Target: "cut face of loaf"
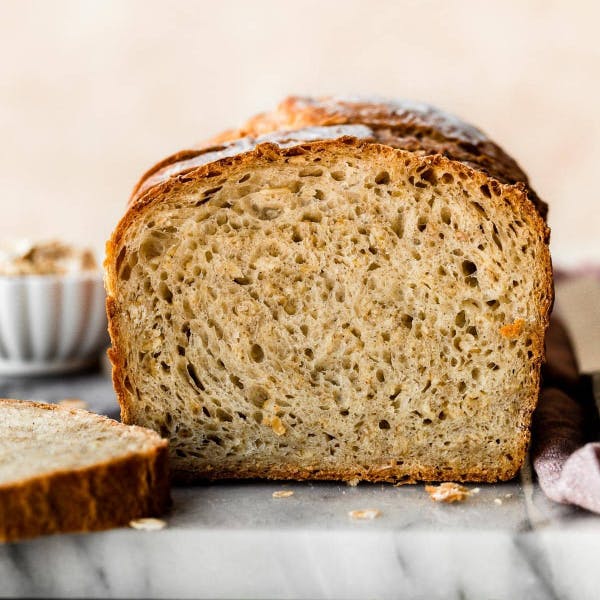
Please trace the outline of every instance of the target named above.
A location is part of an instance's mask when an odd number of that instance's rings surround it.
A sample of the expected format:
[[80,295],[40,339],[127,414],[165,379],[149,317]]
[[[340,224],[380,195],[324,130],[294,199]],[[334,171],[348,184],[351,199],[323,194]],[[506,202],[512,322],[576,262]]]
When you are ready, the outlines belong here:
[[349,126],[296,131],[257,144],[244,140],[162,170],[161,176],[145,183],[109,243],[106,264],[114,381],[125,422],[149,426],[169,438],[172,465],[180,479],[257,477],[384,480],[388,481],[451,480],[491,481],[513,477],[523,461],[529,438],[530,415],[537,401],[544,334],[552,295],[547,226],[527,197],[526,187],[506,185],[457,161],[401,150],[382,143],[371,129]]
[[166,441],[151,431],[137,427],[129,427],[106,418],[81,410],[17,400],[0,400],[0,543],[51,533],[98,530],[125,525],[131,520],[141,517],[158,516],[166,509],[169,501],[169,483]]

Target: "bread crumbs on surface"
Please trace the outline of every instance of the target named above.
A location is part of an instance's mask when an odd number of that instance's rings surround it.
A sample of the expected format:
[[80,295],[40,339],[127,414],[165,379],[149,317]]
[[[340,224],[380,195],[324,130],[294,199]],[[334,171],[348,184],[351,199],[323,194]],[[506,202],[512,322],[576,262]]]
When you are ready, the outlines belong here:
[[136,519],[129,522],[129,526],[134,529],[148,531],[156,531],[164,529],[166,527],[166,523],[164,520],[153,518],[139,518],[141,519]]
[[360,483],[360,479],[358,478],[352,478],[354,479],[347,480],[346,483],[348,486],[352,487],[356,487]]
[[58,402],[58,405],[68,408],[79,409],[87,410],[87,403],[79,398],[67,398]]
[[424,488],[433,501],[449,503],[457,502],[461,502],[467,499],[471,493],[467,488],[459,484],[452,482],[446,482],[436,486],[428,485]]
[[275,498],[286,498],[291,496],[294,495],[294,491],[290,490],[280,490],[272,493],[272,497]]
[[377,509],[365,509],[361,510],[354,510],[349,512],[348,514],[352,519],[359,520],[372,520],[379,517],[382,513]]
[[502,499],[500,498],[495,498],[494,501],[495,504],[498,505],[502,505],[503,503]]
[[510,340],[518,338],[522,332],[524,328],[525,322],[523,319],[517,319],[513,323],[502,326],[499,331],[502,336]]

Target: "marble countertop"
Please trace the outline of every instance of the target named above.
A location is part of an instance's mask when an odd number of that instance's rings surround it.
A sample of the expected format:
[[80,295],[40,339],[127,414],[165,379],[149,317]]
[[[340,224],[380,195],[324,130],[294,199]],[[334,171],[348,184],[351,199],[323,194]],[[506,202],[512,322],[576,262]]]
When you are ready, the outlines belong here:
[[[115,530],[91,534],[53,536],[0,547],[0,597],[9,597],[268,598],[336,598],[511,599],[600,598],[600,517],[548,501],[532,481],[528,466],[517,480],[504,484],[484,485],[464,503],[449,505],[431,502],[422,485],[397,487],[379,484],[289,483],[251,482],[179,487],[173,490],[174,507],[166,517],[167,527],[159,531]],[[0,380],[0,396],[51,401],[73,396],[83,399],[91,410],[114,416],[119,413],[107,374],[99,371],[64,378]],[[352,521],[349,511],[376,508],[382,515],[371,521]],[[278,490],[293,490],[292,497],[274,499],[271,493]]]

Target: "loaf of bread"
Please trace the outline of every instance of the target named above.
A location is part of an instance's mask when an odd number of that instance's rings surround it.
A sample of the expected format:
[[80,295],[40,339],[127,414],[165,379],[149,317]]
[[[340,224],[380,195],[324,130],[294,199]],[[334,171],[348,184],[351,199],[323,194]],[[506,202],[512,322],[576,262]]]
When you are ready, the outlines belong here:
[[160,515],[167,508],[169,500],[169,485],[167,443],[154,432],[137,427],[131,427],[83,410],[17,400],[0,400],[0,543],[52,533],[98,530],[125,525],[133,519]]
[[427,105],[337,98],[318,100],[290,97],[273,114],[259,115],[239,130],[227,132],[198,148],[181,151],[150,169],[136,187],[127,210],[107,246],[106,271],[114,382],[125,422],[152,427],[170,440],[171,466],[181,480],[229,478],[325,479],[412,482],[419,480],[492,481],[513,477],[523,462],[529,439],[530,417],[538,397],[544,335],[553,296],[545,204],[535,195],[518,165],[480,131]]

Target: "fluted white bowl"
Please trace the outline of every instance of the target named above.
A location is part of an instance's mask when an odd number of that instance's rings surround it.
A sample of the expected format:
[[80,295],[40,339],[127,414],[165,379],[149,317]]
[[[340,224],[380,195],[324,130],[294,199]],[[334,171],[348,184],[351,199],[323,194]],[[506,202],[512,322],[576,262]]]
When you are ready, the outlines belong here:
[[107,324],[105,308],[105,293],[101,272],[82,272],[73,274],[51,275],[0,276],[0,375],[39,374],[71,371],[90,365],[108,344]]

